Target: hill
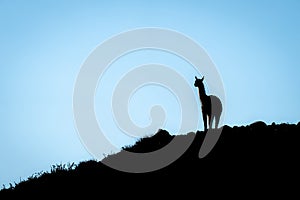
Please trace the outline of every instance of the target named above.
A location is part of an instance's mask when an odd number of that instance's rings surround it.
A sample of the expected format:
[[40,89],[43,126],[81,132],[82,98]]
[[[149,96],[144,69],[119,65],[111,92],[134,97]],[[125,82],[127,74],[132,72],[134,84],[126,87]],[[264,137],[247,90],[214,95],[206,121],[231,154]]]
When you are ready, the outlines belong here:
[[214,189],[228,187],[234,189],[241,188],[244,184],[244,189],[249,187],[259,188],[265,191],[271,186],[272,190],[279,188],[282,190],[284,186],[292,189],[299,180],[300,124],[277,124],[267,125],[263,122],[256,122],[247,126],[234,127],[224,126],[222,133],[217,143],[211,152],[205,157],[201,159],[198,158],[198,153],[206,133],[199,131],[195,133],[189,133],[185,135],[171,135],[165,130],[159,130],[154,136],[140,139],[135,145],[128,147],[124,147],[121,152],[114,155],[110,155],[104,159],[112,159],[120,155],[122,151],[139,152],[150,152],[159,149],[169,143],[173,138],[177,137],[183,140],[187,137],[195,136],[193,143],[185,153],[178,159],[166,167],[156,171],[145,173],[128,173],[115,170],[103,164],[102,162],[93,160],[80,162],[77,166],[73,164],[52,166],[52,171],[34,175],[26,180],[0,191],[0,195],[24,194],[26,193],[35,194],[41,192],[45,194],[67,194],[102,193],[107,191],[112,188],[117,190],[124,189],[144,190],[150,187],[157,187],[161,189],[167,186],[171,186],[175,189],[193,185],[202,188],[213,187]]

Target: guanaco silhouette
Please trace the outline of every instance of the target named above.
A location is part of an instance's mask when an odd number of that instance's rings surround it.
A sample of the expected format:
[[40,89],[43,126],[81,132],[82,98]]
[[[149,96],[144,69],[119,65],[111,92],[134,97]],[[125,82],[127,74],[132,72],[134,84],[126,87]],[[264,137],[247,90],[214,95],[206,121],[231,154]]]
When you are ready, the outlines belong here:
[[200,100],[202,105],[201,108],[202,108],[202,112],[204,127],[204,131],[208,131],[207,127],[209,124],[209,129],[211,129],[213,120],[215,120],[215,130],[216,128],[217,130],[222,111],[222,105],[221,101],[217,96],[211,95],[208,96],[205,91],[204,84],[203,85],[204,76],[200,79],[195,76],[195,81],[194,86],[197,87],[198,87]]

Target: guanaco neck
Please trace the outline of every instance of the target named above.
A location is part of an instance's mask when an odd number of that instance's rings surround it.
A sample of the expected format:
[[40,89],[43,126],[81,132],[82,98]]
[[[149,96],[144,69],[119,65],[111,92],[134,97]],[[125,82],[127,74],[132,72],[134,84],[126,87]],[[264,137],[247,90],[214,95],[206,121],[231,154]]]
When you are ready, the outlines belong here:
[[199,95],[200,99],[202,103],[205,102],[205,101],[207,98],[206,92],[205,91],[204,86],[202,87],[198,87]]

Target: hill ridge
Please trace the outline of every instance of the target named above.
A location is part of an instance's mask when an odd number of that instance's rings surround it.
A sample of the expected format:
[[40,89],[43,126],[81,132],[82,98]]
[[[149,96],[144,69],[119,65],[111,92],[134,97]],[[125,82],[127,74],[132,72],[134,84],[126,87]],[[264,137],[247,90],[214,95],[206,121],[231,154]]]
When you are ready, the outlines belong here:
[[[27,179],[0,191],[0,194],[9,194],[21,192],[70,192],[84,192],[93,190],[97,187],[104,187],[99,185],[99,180],[104,181],[112,180],[125,181],[134,183],[155,180],[159,177],[189,177],[200,178],[206,181],[213,179],[221,180],[227,178],[240,180],[241,176],[247,179],[257,178],[262,175],[270,178],[273,176],[272,169],[277,171],[276,177],[285,180],[290,175],[298,174],[299,165],[297,161],[298,153],[300,149],[298,144],[300,131],[300,122],[296,124],[289,124],[285,123],[268,125],[264,122],[258,121],[249,125],[243,126],[231,126],[224,125],[219,140],[212,151],[205,157],[201,159],[198,158],[198,153],[205,136],[203,131],[192,132],[184,135],[171,135],[168,131],[160,129],[157,133],[149,137],[141,138],[135,145],[124,147],[121,151],[139,152],[138,153],[155,151],[167,144],[175,137],[189,137],[190,134],[195,134],[195,138],[192,144],[180,158],[164,168],[148,173],[128,173],[115,170],[107,166],[100,161],[93,160],[83,161],[76,165],[72,164],[62,165],[53,165],[51,171],[38,174],[32,176]],[[108,155],[105,159],[109,159],[120,154],[119,153]],[[251,169],[254,175],[251,175],[245,172]]]

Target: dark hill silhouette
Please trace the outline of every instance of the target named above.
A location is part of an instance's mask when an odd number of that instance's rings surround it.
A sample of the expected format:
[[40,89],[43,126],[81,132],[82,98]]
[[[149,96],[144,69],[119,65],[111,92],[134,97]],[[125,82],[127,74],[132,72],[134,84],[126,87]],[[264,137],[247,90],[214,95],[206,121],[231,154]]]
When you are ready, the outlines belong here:
[[[181,190],[185,187],[195,186],[200,190],[205,190],[209,188],[216,190],[223,188],[236,190],[241,188],[248,189],[253,193],[255,188],[259,188],[264,191],[270,191],[266,189],[271,187],[272,191],[283,191],[284,186],[290,189],[297,186],[299,179],[300,123],[296,124],[275,124],[267,125],[263,122],[256,122],[247,126],[234,127],[224,126],[220,138],[212,151],[205,157],[201,159],[198,158],[199,150],[205,136],[205,132],[189,133],[185,135],[171,135],[165,130],[159,130],[153,137],[142,138],[133,146],[124,147],[122,151],[141,152],[150,152],[160,148],[167,144],[175,137],[189,137],[193,134],[196,134],[195,139],[189,149],[177,160],[168,166],[159,170],[147,173],[131,173],[121,172],[108,167],[102,163],[93,160],[80,162],[77,166],[73,165],[59,165],[53,166],[51,171],[35,175],[10,187],[0,191],[0,195],[24,194],[27,193],[33,194],[42,192],[46,194],[91,194],[106,193],[113,196],[117,194],[119,189],[140,190],[145,190],[150,187],[157,191],[165,191],[167,186],[171,186],[174,193],[177,190]],[[105,159],[110,159],[119,154],[107,156]],[[109,193],[110,188],[117,192]],[[192,189],[191,194],[199,192]]]

